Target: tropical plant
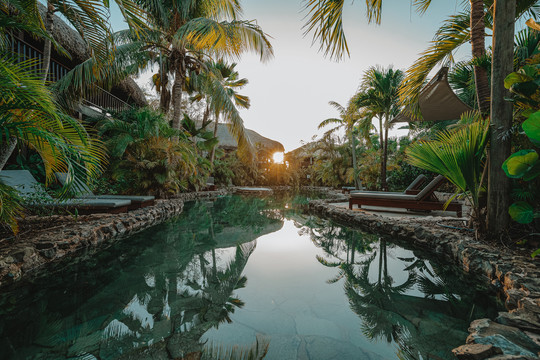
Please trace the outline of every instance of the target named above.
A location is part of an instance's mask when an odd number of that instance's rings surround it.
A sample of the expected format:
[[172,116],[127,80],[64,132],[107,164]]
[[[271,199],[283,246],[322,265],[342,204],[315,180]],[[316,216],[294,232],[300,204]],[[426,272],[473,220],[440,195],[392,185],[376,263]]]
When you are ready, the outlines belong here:
[[445,176],[457,189],[455,196],[461,194],[469,200],[473,209],[472,220],[483,231],[483,219],[480,213],[481,207],[480,199],[484,188],[482,183],[483,165],[489,132],[489,121],[480,119],[479,113],[465,113],[462,118],[472,118],[476,121],[469,121],[470,124],[457,130],[448,130],[437,133],[437,140],[427,141],[419,141],[410,145],[406,150],[407,160],[411,165]]
[[[217,61],[207,61],[199,74],[192,72],[188,80],[188,84],[198,91],[199,95],[194,97],[195,100],[200,100],[205,97],[208,113],[214,114],[214,137],[217,137],[218,126],[220,115],[225,120],[231,133],[237,141],[238,145],[238,153],[241,158],[248,163],[254,161],[255,150],[249,138],[246,133],[238,108],[247,109],[250,107],[250,101],[247,96],[239,94],[237,90],[241,89],[248,84],[248,80],[244,78],[240,79],[239,74],[235,69],[236,63],[228,64],[222,59]],[[216,147],[211,148],[210,156],[210,160],[212,164],[214,163]]]
[[38,153],[42,157],[47,181],[52,180],[55,172],[69,172],[71,181],[66,184],[70,187],[74,182],[85,181],[87,177],[96,178],[101,172],[106,156],[100,141],[91,137],[89,133],[79,121],[65,114],[59,110],[49,89],[42,84],[39,76],[32,69],[33,61],[14,64],[6,55],[0,59],[0,123],[3,129],[0,139],[3,157],[0,168],[4,166],[13,148],[19,140]]
[[112,180],[121,180],[130,186],[124,192],[134,194],[150,194],[159,197],[170,197],[189,187],[189,177],[198,171],[196,164],[197,159],[190,144],[184,141],[174,142],[162,137],[151,137],[133,146],[127,151],[122,159],[111,164]]
[[385,69],[377,66],[369,68],[364,74],[360,87],[360,91],[355,97],[354,102],[358,107],[363,109],[370,118],[376,117],[379,121],[379,128],[381,147],[381,163],[380,174],[381,188],[388,191],[387,180],[388,140],[388,132],[392,124],[392,119],[399,113],[400,109],[398,102],[398,91],[404,76],[402,71],[392,69],[392,67]]
[[344,128],[346,134],[349,138],[351,147],[354,183],[356,189],[362,189],[361,181],[358,178],[358,170],[356,154],[356,138],[354,132],[355,125],[361,120],[363,120],[360,127],[365,138],[369,138],[369,131],[372,127],[371,118],[362,115],[353,99],[350,99],[346,108],[334,101],[330,101],[329,104],[335,108],[340,113],[340,118],[330,118],[323,121],[319,124],[318,129],[325,127],[328,125],[333,124],[338,125],[326,133],[331,133],[340,128]]
[[21,200],[18,196],[16,191],[11,187],[6,185],[1,182],[1,175],[0,178],[0,226],[4,227],[8,227],[14,234],[18,234],[19,228],[17,218],[20,218],[23,214],[23,209],[21,205]]
[[[538,62],[540,55],[537,55],[530,60],[531,65],[526,65],[519,70],[508,75],[505,81],[505,87],[509,89],[514,95],[514,102],[518,108],[515,119],[519,121],[526,119],[516,126],[521,128],[529,143],[521,145],[528,148],[531,144],[534,148],[540,147],[540,89],[538,85],[538,79],[540,79],[540,66]],[[519,179],[526,183],[532,182],[540,176],[540,161],[537,149],[522,149],[514,153],[503,163],[502,168],[509,178]],[[512,219],[521,224],[528,224],[533,222],[535,218],[540,218],[540,212],[534,203],[538,204],[537,200],[532,203],[522,200],[515,202],[509,207],[509,213]],[[540,254],[540,250],[533,252],[533,256]],[[538,194],[532,196],[532,200],[537,199]]]
[[[44,83],[47,79],[50,63],[52,46],[59,46],[52,41],[53,37],[54,17],[55,13],[61,14],[65,20],[71,24],[77,31],[87,45],[92,58],[96,59],[98,64],[105,64],[111,60],[110,56],[109,46],[115,46],[111,41],[107,47],[105,39],[111,39],[110,31],[108,21],[108,9],[110,2],[107,0],[100,1],[88,0],[75,0],[71,1],[61,0],[47,0],[45,16],[43,19],[43,25],[48,36],[44,41],[42,73]],[[115,0],[124,18],[132,29],[137,33],[141,29],[146,27],[144,19],[144,13],[135,1],[127,0]]]
[[[111,177],[116,181],[120,181],[128,187],[123,190],[129,193],[153,194],[161,197],[167,197],[177,194],[180,190],[187,189],[190,184],[199,187],[202,178],[206,179],[208,171],[189,139],[188,134],[172,129],[163,115],[149,108],[133,109],[115,115],[115,117],[102,119],[98,124],[99,134],[104,138],[113,159],[111,166]],[[177,137],[180,141],[170,141],[173,136]]]
[[172,104],[173,108],[172,125],[173,129],[179,129],[183,118],[182,95],[189,70],[200,71],[204,68],[203,59],[209,55],[217,57],[237,57],[246,51],[253,50],[259,53],[261,60],[269,59],[273,54],[271,45],[261,28],[252,21],[239,20],[242,9],[238,2],[230,0],[215,0],[174,2],[164,0],[157,2],[143,4],[148,16],[151,29],[146,29],[137,33],[141,37],[136,37],[129,31],[125,31],[119,34],[130,48],[131,60],[136,59],[138,63],[153,63],[157,61],[160,65],[158,77],[160,81],[158,90],[163,94],[170,92],[168,84],[168,77],[173,75],[174,79],[172,86]]

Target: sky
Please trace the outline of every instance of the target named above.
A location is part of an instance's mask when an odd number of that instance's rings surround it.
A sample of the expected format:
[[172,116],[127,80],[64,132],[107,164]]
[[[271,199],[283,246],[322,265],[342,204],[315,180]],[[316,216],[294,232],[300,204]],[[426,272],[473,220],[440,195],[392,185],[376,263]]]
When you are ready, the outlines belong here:
[[[273,59],[263,64],[255,54],[244,54],[236,67],[241,78],[248,78],[249,84],[239,92],[251,98],[251,109],[241,111],[245,126],[256,131],[262,135],[282,143],[288,152],[311,140],[314,135],[321,135],[326,130],[317,130],[318,124],[325,119],[339,116],[338,112],[327,103],[334,100],[344,106],[357,90],[363,73],[371,66],[379,65],[385,67],[391,66],[404,70],[413,64],[419,53],[425,49],[443,20],[460,10],[460,0],[434,1],[424,16],[418,16],[411,7],[411,0],[384,0],[381,25],[368,24],[365,14],[365,1],[346,1],[344,17],[344,27],[351,55],[338,63],[324,57],[317,44],[312,45],[311,34],[304,36],[302,28],[305,14],[302,10],[302,0],[243,0],[244,20],[254,20],[270,36],[275,55]],[[142,76],[136,81],[145,88],[149,88],[149,76]],[[460,50],[457,54],[458,59],[470,56],[470,48]],[[393,130],[390,135],[399,136],[408,134],[406,130]],[[113,12],[111,19],[116,30],[119,26],[113,23],[120,17]]]

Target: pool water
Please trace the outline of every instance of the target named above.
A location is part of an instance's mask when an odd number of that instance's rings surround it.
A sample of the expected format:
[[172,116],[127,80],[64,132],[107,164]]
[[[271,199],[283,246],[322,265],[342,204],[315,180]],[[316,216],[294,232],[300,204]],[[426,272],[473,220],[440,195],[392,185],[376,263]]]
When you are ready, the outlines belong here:
[[496,316],[499,304],[494,296],[455,269],[425,258],[414,251],[392,244],[389,240],[348,228],[297,211],[295,206],[308,200],[304,197],[286,195],[267,199],[230,196],[211,201],[187,202],[184,213],[178,218],[121,241],[84,259],[58,265],[56,272],[0,293],[0,359],[183,359],[214,358],[235,351],[238,359],[249,352],[274,359],[452,359],[451,349],[464,343],[470,321],[477,318]]

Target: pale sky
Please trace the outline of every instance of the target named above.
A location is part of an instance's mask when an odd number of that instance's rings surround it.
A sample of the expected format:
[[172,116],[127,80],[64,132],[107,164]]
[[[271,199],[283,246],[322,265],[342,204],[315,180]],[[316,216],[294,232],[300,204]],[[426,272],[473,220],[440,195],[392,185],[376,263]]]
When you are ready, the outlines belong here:
[[[251,98],[251,108],[241,112],[246,127],[255,130],[262,135],[281,142],[287,152],[301,146],[301,141],[309,141],[313,135],[321,135],[324,131],[317,130],[318,123],[327,118],[339,115],[328,103],[331,99],[345,106],[348,100],[355,92],[364,71],[373,65],[390,66],[405,70],[417,59],[419,53],[425,49],[443,20],[459,11],[459,0],[434,1],[424,16],[418,16],[411,7],[411,0],[384,0],[381,26],[367,23],[364,1],[346,2],[344,25],[350,51],[350,58],[345,58],[340,62],[333,62],[318,51],[318,44],[312,45],[311,35],[304,37],[302,27],[303,23],[302,0],[243,0],[244,19],[256,21],[271,38],[275,54],[275,58],[263,65],[256,56],[249,54],[243,56],[237,67],[240,77],[249,79],[249,84],[239,92]],[[470,56],[470,49],[463,49],[457,54],[457,58]],[[148,88],[148,77],[142,77],[137,81]],[[402,130],[393,134],[405,135],[406,131]],[[112,22],[118,18],[113,11]]]

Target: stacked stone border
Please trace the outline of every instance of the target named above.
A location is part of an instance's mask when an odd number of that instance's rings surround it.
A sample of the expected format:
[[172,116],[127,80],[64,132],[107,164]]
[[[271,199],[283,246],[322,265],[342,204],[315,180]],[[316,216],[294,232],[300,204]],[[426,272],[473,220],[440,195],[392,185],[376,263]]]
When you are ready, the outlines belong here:
[[75,255],[81,252],[90,251],[115,240],[129,236],[161,223],[181,214],[183,210],[184,201],[207,198],[214,198],[228,194],[228,190],[213,191],[181,194],[174,199],[156,200],[156,205],[120,214],[97,214],[77,217],[61,215],[55,215],[48,217],[31,217],[25,221],[34,222],[52,221],[63,225],[41,231],[35,238],[20,240],[16,238],[2,242],[0,249],[0,288],[14,283],[39,271],[49,264],[56,263],[70,255]]
[[537,262],[528,257],[516,253],[500,244],[489,244],[478,241],[472,237],[434,225],[444,218],[392,218],[336,206],[331,203],[345,201],[344,197],[331,200],[314,200],[309,202],[308,211],[315,215],[366,231],[389,237],[395,241],[405,242],[413,247],[433,254],[443,261],[454,263],[473,276],[500,289],[505,299],[506,312],[500,312],[498,317],[493,321],[486,319],[477,319],[471,323],[466,344],[453,350],[458,359],[537,359],[540,351],[540,271]]

